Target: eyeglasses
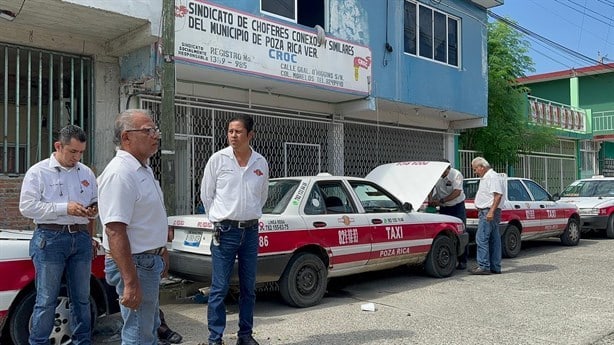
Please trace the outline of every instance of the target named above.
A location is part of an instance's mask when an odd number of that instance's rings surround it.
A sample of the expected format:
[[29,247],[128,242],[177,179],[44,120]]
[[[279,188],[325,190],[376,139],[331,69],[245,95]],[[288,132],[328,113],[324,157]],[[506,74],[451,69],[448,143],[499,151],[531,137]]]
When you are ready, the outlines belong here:
[[127,132],[146,132],[149,136],[153,138],[161,135],[161,132],[159,128],[157,127],[153,127],[155,128],[148,127],[150,128],[132,129],[124,130]]

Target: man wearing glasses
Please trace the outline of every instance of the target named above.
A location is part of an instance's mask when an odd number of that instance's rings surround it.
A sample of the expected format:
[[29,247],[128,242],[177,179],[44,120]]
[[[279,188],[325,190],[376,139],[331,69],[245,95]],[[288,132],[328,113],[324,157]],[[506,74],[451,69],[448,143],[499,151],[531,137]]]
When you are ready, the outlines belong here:
[[168,267],[168,255],[165,248],[168,233],[167,218],[162,191],[148,163],[150,158],[158,151],[160,135],[160,131],[155,125],[148,110],[138,109],[129,109],[120,114],[115,121],[114,142],[118,147],[116,155],[109,163],[99,177],[99,192],[98,197],[101,223],[106,227],[103,233],[103,245],[107,253],[105,264],[106,280],[110,285],[115,286],[120,299],[121,314],[124,321],[121,338],[123,344],[157,344],[157,330],[160,324],[159,309],[159,282]]

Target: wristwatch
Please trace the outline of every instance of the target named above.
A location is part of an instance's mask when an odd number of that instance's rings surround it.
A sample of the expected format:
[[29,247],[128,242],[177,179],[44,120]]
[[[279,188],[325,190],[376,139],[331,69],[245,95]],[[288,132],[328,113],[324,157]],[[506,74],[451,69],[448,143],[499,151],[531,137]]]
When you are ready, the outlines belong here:
[[440,205],[441,204],[444,204],[445,202],[443,198],[439,200]]

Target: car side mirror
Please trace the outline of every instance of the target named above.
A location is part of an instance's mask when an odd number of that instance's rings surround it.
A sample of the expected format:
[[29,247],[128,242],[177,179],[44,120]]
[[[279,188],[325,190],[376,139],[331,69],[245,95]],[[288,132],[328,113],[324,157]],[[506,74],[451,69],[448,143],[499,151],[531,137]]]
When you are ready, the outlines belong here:
[[559,193],[557,193],[551,196],[551,197],[553,201],[557,201],[560,200],[560,197]]
[[402,208],[403,206],[403,211],[407,212],[411,212],[413,210],[413,206],[409,202],[405,202],[404,204],[403,202]]

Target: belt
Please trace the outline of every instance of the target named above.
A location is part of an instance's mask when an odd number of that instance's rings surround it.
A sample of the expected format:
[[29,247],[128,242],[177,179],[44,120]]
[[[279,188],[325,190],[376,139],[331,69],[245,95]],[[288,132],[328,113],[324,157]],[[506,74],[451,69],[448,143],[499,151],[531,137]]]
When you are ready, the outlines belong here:
[[220,224],[225,226],[229,226],[235,228],[240,228],[242,229],[251,227],[257,224],[258,224],[258,219],[253,219],[251,220],[240,221],[230,220],[225,220],[218,222]]
[[62,231],[66,231],[70,233],[75,233],[81,231],[85,232],[89,232],[87,226],[87,224],[37,224],[38,228],[47,230]]
[[[488,207],[484,208],[477,208],[478,211],[482,211],[491,209],[491,207]],[[498,208],[495,210],[499,210],[502,208]]]
[[161,256],[166,249],[166,247],[161,247],[157,248],[148,250],[138,253],[133,254],[133,255],[148,254],[157,255]]
[[[167,248],[163,246],[163,247],[156,248],[137,253],[131,254],[134,255],[140,255],[144,254],[157,255],[161,256],[164,252],[166,249]],[[109,256],[111,255],[111,251],[105,248],[104,247],[104,252]]]

